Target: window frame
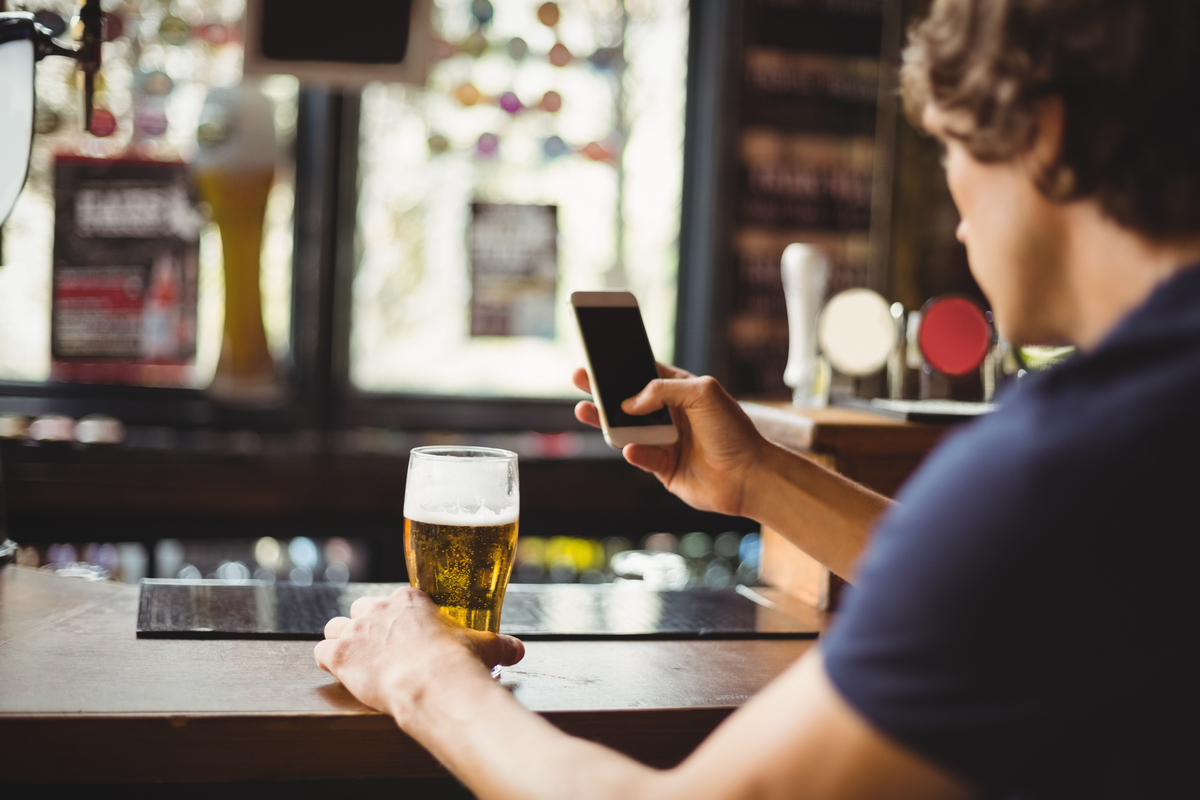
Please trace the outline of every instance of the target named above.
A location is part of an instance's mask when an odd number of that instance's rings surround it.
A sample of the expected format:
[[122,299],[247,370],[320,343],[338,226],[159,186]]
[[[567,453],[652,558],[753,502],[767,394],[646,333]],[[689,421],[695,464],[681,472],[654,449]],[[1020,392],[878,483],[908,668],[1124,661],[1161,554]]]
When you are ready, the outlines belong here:
[[[367,392],[354,387],[350,378],[350,334],[356,251],[360,93],[319,88],[301,88],[297,115],[291,334],[291,350],[280,367],[290,391],[287,401],[272,407],[236,406],[215,401],[202,390],[115,385],[0,381],[0,412],[27,416],[109,414],[128,424],[190,428],[285,430],[373,427],[413,430],[505,431],[524,430],[551,432],[586,429],[573,415],[574,400],[498,397],[441,396]],[[729,68],[736,63],[739,29],[730,22],[740,18],[740,1],[690,5],[685,111],[684,166],[675,334],[676,362],[697,374],[719,373],[713,343],[719,329],[723,253],[729,249],[721,234],[727,191],[723,160],[731,128],[721,117],[730,85]],[[715,46],[721,59],[701,58],[701,53]]]
[[184,428],[197,427],[275,429],[319,427],[327,394],[322,389],[323,361],[327,361],[329,326],[321,293],[333,265],[326,256],[333,238],[326,201],[329,180],[336,179],[336,157],[343,97],[324,89],[302,89],[299,96],[295,151],[296,155],[291,337],[292,347],[284,362],[279,365],[290,393],[284,402],[266,408],[218,403],[202,389],[150,387],[112,384],[0,381],[0,411],[25,415],[64,414],[76,417],[94,413],[109,414],[130,425],[155,425]]

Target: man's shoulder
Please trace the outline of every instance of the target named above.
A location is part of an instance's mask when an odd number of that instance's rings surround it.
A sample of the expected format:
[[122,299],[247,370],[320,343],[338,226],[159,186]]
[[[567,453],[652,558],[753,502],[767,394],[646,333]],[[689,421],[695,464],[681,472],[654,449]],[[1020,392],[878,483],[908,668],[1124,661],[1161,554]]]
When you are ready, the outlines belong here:
[[[1177,655],[1178,632],[1196,626],[1188,551],[1196,526],[1196,492],[1200,475],[1200,322],[1170,286],[1095,352],[1025,380],[1002,400],[999,411],[950,435],[927,459],[880,524],[832,629],[823,640],[827,673],[844,697],[882,732],[986,787],[1045,787],[1047,796],[1117,794],[1109,782],[1163,773],[1170,736],[1184,715],[1176,699],[1189,676]],[[1113,647],[1117,637],[1133,634],[1134,647]]]
[[919,569],[916,562],[932,559],[957,571],[997,572],[1003,564],[1016,571],[1062,568],[1084,546],[1092,559],[1110,556],[1116,565],[1132,531],[1142,538],[1167,543],[1182,529],[1194,526],[1194,490],[1200,483],[1200,350],[1195,357],[1177,358],[1170,364],[1137,364],[1115,375],[1108,364],[1080,362],[1061,371],[1033,377],[1006,398],[996,413],[949,435],[898,494],[899,506],[881,521],[867,564],[905,563],[904,569]]
[[[1094,699],[1130,671],[1172,663],[1172,632],[1195,626],[1195,615],[1186,602],[1188,560],[1181,556],[1195,529],[1196,486],[1200,486],[1200,359],[1124,366],[1120,371],[1092,361],[1031,379],[990,416],[950,435],[896,498],[901,502],[882,519],[824,648],[830,680],[857,710],[893,738],[982,783],[1014,780],[1014,775],[1078,775],[1071,767],[1051,767],[1045,759],[1065,740],[1086,742],[1085,751],[1127,751],[1139,722],[1137,708],[1166,709],[1165,698],[1180,685],[1160,668],[1159,681],[1130,686],[1121,701],[1101,711]],[[1111,638],[1137,631],[1138,649],[1112,652]]]
[[1200,336],[1189,347],[1177,346],[1169,353],[1138,348],[1080,358],[1046,374],[1031,376],[1002,400],[999,411],[951,435],[929,458],[913,482],[912,489],[943,491],[949,486],[986,485],[1017,493],[1038,492],[1052,484],[1059,499],[1073,486],[1089,491],[1106,477],[1135,464],[1145,471],[1200,469],[1200,413]]

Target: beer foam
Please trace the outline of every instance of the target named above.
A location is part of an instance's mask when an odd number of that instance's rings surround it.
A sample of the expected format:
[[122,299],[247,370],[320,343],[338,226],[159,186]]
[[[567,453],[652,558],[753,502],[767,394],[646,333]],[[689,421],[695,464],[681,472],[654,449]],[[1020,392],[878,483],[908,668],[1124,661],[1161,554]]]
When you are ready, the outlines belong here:
[[471,463],[468,459],[440,460],[429,459],[412,465],[407,478],[404,502],[404,516],[410,519],[439,525],[497,525],[515,522],[518,518],[519,494],[515,471],[494,462]]
[[223,138],[201,144],[194,158],[194,165],[198,168],[237,171],[252,169],[275,168],[277,156],[277,144],[274,123],[274,108],[271,101],[253,80],[247,79],[235,86],[213,89],[207,94],[201,114],[202,125],[207,121],[223,133]]
[[498,511],[485,508],[473,510],[433,510],[422,507],[412,508],[406,500],[404,514],[407,519],[433,525],[464,526],[493,526],[515,523],[518,519],[518,510],[515,506]]

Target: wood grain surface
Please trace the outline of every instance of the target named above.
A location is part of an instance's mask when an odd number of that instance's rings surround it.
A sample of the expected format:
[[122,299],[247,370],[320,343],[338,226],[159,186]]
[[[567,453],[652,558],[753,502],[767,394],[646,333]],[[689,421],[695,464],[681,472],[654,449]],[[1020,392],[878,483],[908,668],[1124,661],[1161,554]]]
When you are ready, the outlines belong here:
[[[135,635],[137,587],[90,583],[11,566],[0,573],[0,676],[0,770],[14,783],[67,782],[213,781],[398,778],[442,774],[441,767],[387,718],[364,707],[314,664],[310,641],[138,640]],[[501,681],[522,703],[568,732],[613,746],[647,763],[663,766],[678,762],[725,717],[800,656],[813,642],[794,640],[727,641],[530,642],[523,663],[504,670]]]
[[[787,402],[761,401],[740,404],[765,438],[803,453],[809,458],[887,496],[893,496],[951,426],[910,422],[847,408],[804,409]],[[763,544],[760,576],[762,580],[823,611],[836,611],[839,594],[845,582],[779,533],[764,526],[762,533]]]

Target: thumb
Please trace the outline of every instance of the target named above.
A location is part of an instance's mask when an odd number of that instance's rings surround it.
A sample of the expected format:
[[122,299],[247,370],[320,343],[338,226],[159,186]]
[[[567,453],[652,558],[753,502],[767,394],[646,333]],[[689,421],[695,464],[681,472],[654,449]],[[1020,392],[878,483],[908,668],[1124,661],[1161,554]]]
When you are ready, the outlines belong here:
[[475,650],[479,657],[489,666],[510,666],[520,661],[526,652],[523,642],[513,636],[483,632],[471,631],[475,644]]
[[665,406],[687,408],[700,404],[713,397],[714,393],[722,391],[716,380],[709,376],[678,379],[654,379],[638,394],[624,401],[620,407],[628,414],[643,415],[657,410]]
[[525,648],[522,641],[512,636],[506,635],[498,635],[496,641],[497,648],[496,663],[502,666],[510,666],[522,660],[525,654]]

